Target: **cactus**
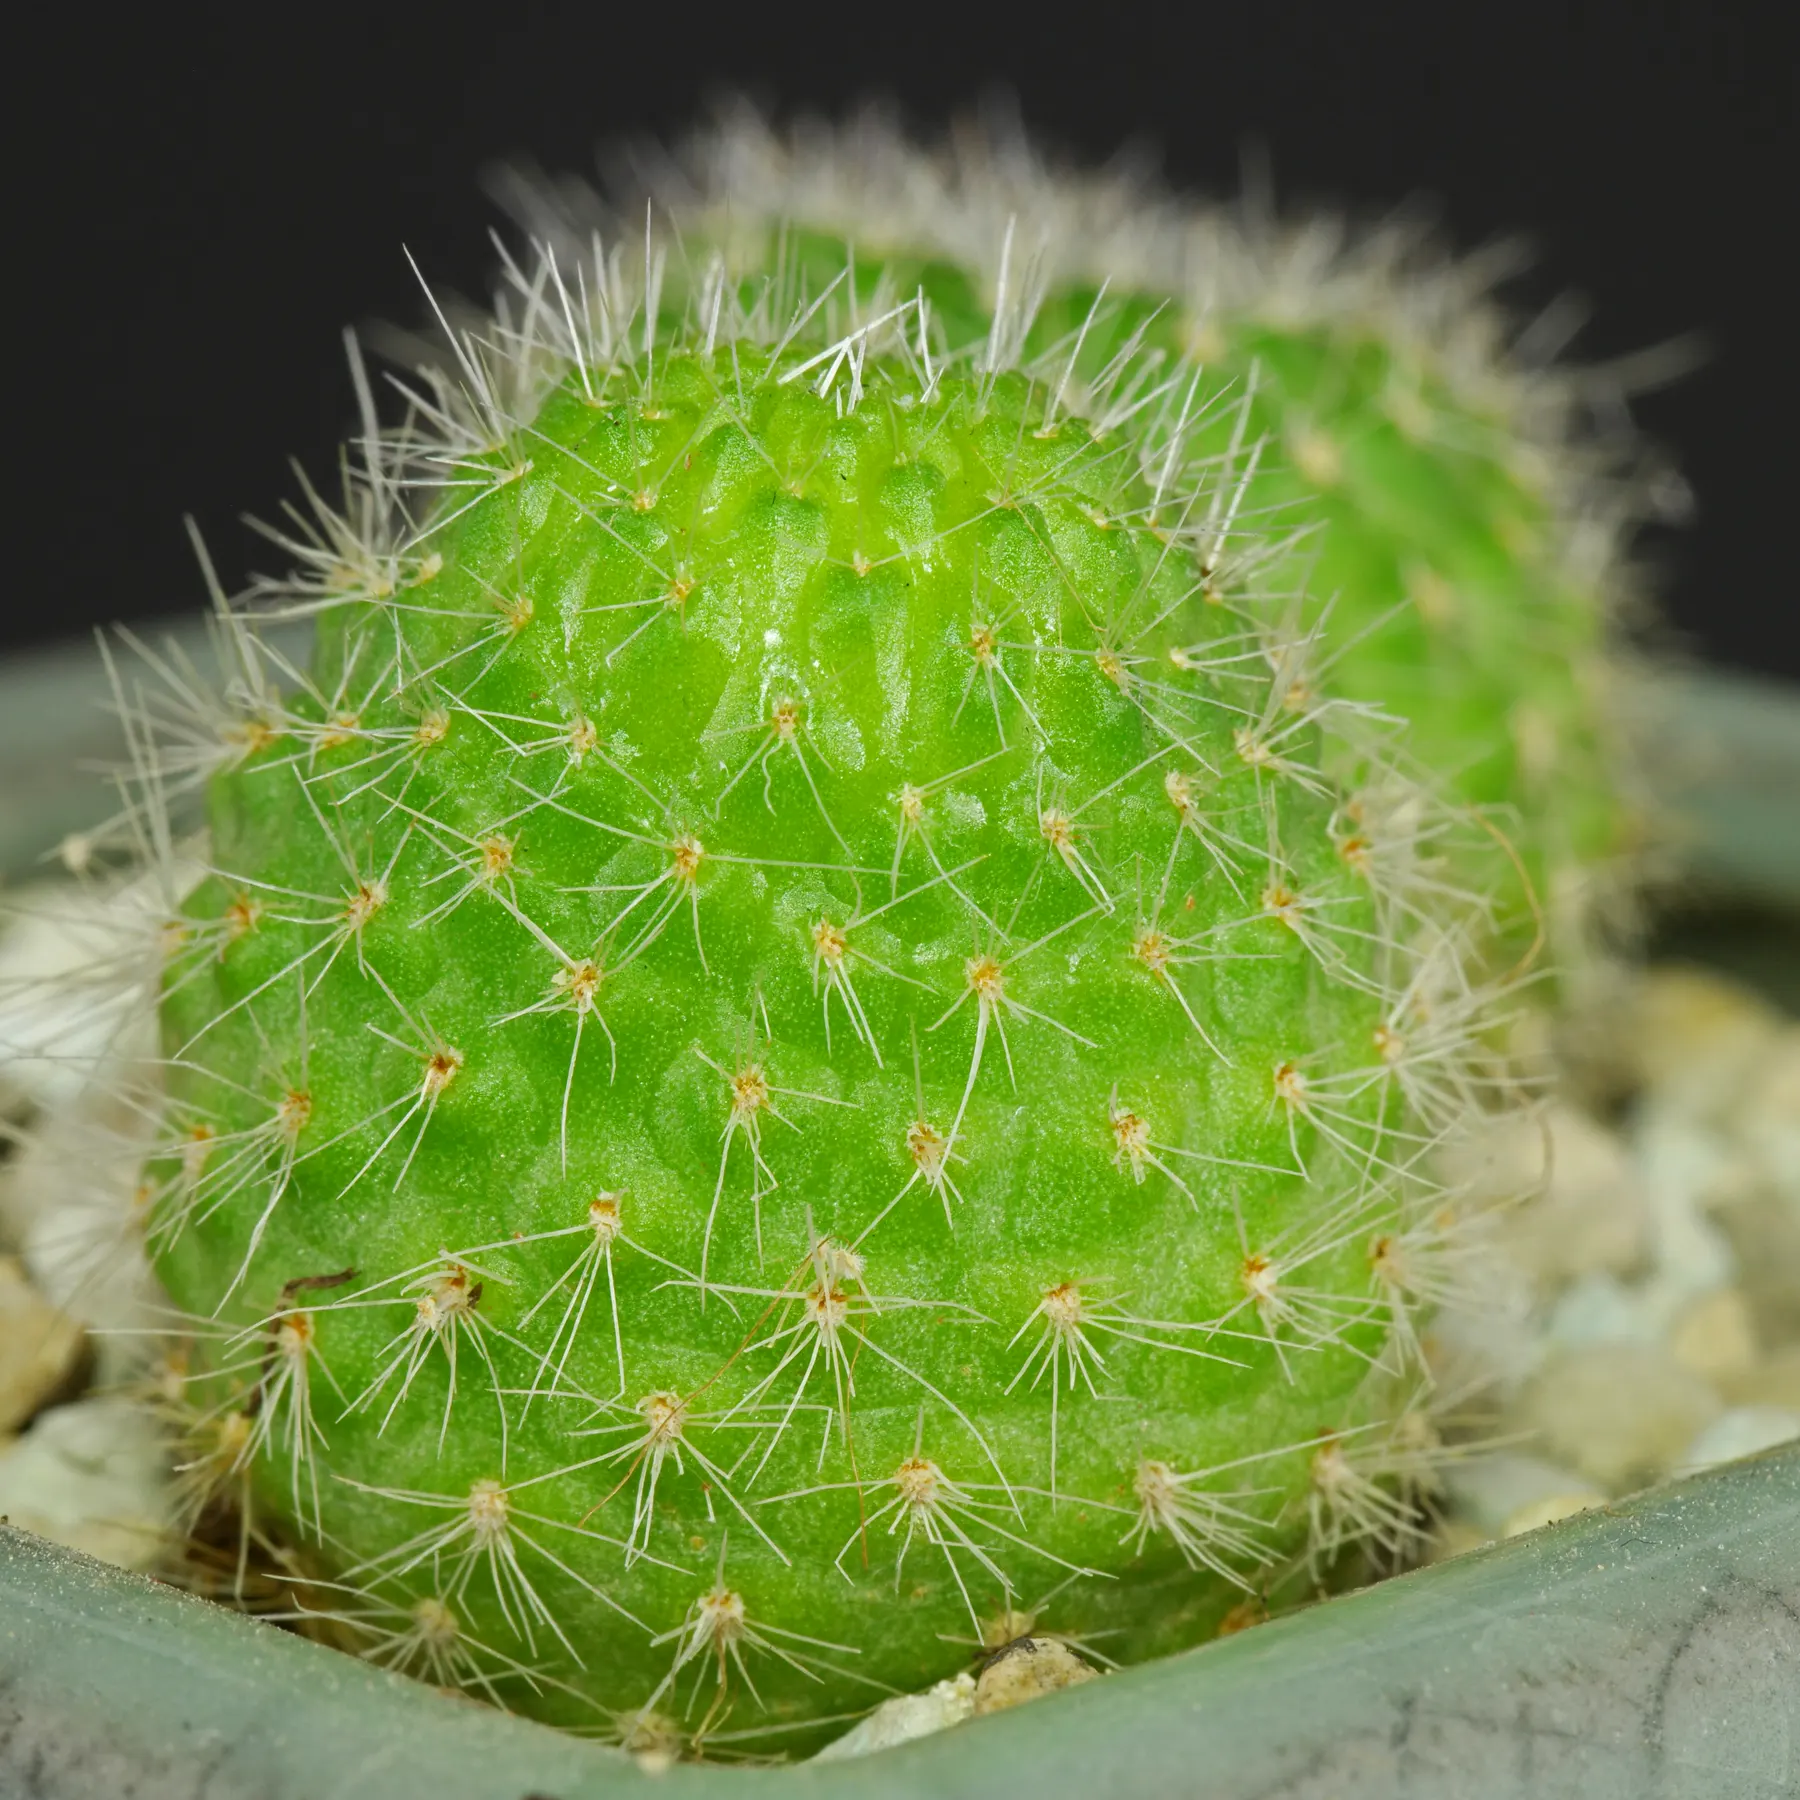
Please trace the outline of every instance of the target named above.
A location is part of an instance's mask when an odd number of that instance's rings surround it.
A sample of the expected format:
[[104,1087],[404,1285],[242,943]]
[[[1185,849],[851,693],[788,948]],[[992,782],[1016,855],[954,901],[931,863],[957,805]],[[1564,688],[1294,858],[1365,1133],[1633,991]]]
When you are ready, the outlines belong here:
[[[513,262],[492,320],[445,330],[451,357],[401,381],[405,417],[384,430],[352,346],[363,418],[344,488],[281,534],[294,568],[216,609],[233,681],[217,704],[177,672],[170,704],[132,702],[139,835],[166,853],[170,800],[205,794],[204,874],[160,933],[161,1097],[137,1224],[183,1326],[162,1390],[181,1427],[191,1520],[224,1499],[307,1580],[302,1611],[372,1658],[634,1746],[784,1752],[1040,1623],[1106,1661],[1174,1650],[1417,1548],[1441,1458],[1420,1334],[1431,1309],[1481,1271],[1478,1230],[1433,1178],[1433,1145],[1494,1087],[1492,984],[1470,964],[1506,871],[1481,817],[1354,682],[1335,620],[1297,602],[1294,531],[1314,514],[1253,504],[1262,404],[1088,309],[1059,316],[1005,246],[985,302],[976,270],[911,282],[816,235],[670,251],[652,228],[638,253],[596,239]],[[295,614],[317,621],[305,668],[265,628]]]
[[[1648,826],[1625,736],[1641,687],[1623,622],[1637,604],[1620,536],[1655,498],[1640,444],[1620,428],[1619,380],[1550,366],[1532,330],[1520,331],[1483,296],[1508,255],[1455,262],[1436,253],[1410,220],[1354,236],[1322,216],[1283,229],[1249,203],[1237,214],[1164,197],[1128,172],[1052,173],[1012,126],[958,135],[942,154],[920,150],[873,113],[837,131],[815,122],[785,143],[747,111],[692,139],[679,180],[666,160],[651,187],[690,241],[769,246],[804,229],[823,270],[853,254],[866,280],[882,269],[896,292],[925,291],[952,343],[979,342],[1003,255],[1035,301],[1027,352],[1080,343],[1077,372],[1097,373],[1121,350],[1198,377],[1202,397],[1235,395],[1248,407],[1218,407],[1203,441],[1220,456],[1250,443],[1243,508],[1288,549],[1266,584],[1306,594],[1305,622],[1328,621],[1330,645],[1314,652],[1308,678],[1409,722],[1406,754],[1499,838],[1511,875],[1495,885],[1487,845],[1463,863],[1466,876],[1492,885],[1490,967],[1533,961],[1547,936],[1564,976],[1630,931],[1632,887]],[[570,187],[517,189],[514,206],[553,242],[594,208]]]

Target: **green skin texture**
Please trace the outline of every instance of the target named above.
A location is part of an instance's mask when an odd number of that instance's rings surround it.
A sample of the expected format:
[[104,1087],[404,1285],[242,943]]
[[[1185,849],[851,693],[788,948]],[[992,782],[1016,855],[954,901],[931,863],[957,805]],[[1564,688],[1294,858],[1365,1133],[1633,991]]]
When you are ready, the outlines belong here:
[[[1555,564],[1552,508],[1508,459],[1512,440],[1499,421],[1474,417],[1446,388],[1379,338],[1290,331],[1246,321],[1227,331],[1220,375],[1260,380],[1253,425],[1272,439],[1270,466],[1253,484],[1248,504],[1315,525],[1304,548],[1304,578],[1311,593],[1334,598],[1329,634],[1342,651],[1328,670],[1332,690],[1406,720],[1413,766],[1494,827],[1518,854],[1521,866],[1494,891],[1495,958],[1523,951],[1565,883],[1625,852],[1631,830],[1598,728],[1606,653],[1604,608]],[[1311,470],[1302,441],[1314,433],[1331,449]],[[1487,847],[1473,839],[1465,870],[1493,862]]]
[[[1143,352],[1203,365],[1199,401],[1251,397],[1245,442],[1267,442],[1242,513],[1272,537],[1301,531],[1297,552],[1268,571],[1267,587],[1309,594],[1308,623],[1330,608],[1322,686],[1406,722],[1406,766],[1467,812],[1458,876],[1491,904],[1490,970],[1503,972],[1528,955],[1541,927],[1554,932],[1558,965],[1574,963],[1597,916],[1594,877],[1632,857],[1643,827],[1620,791],[1617,749],[1606,730],[1617,700],[1608,601],[1559,554],[1561,533],[1544,463],[1523,452],[1517,427],[1497,405],[1459,394],[1426,347],[1372,320],[1311,323],[1217,312],[1198,319],[1167,298],[1077,284],[1051,291],[1038,310],[1025,348],[1061,368],[1079,337],[1076,374],[1098,372],[1134,335]],[[961,267],[858,246],[858,277],[905,294],[922,288],[951,344],[979,342],[989,317]],[[802,247],[817,277],[843,266],[844,242],[821,234]],[[1235,406],[1220,406],[1198,442],[1221,455],[1240,426]]]
[[[499,1675],[508,1705],[589,1729],[648,1701],[718,1563],[755,1624],[828,1641],[804,1673],[750,1644],[730,1676],[728,1729],[794,1726],[758,1748],[805,1748],[811,1726],[966,1667],[981,1616],[1066,1586],[1044,1621],[1129,1661],[1205,1639],[1243,1592],[1184,1559],[1165,1532],[1134,1546],[1133,1470],[1148,1456],[1185,1471],[1262,1458],[1211,1485],[1267,1522],[1265,1585],[1297,1567],[1315,1436],[1390,1416],[1369,1369],[1386,1329],[1367,1244],[1392,1213],[1378,1194],[1303,1280],[1368,1315],[1327,1342],[1277,1353],[1246,1303],[1238,1214],[1252,1249],[1348,1216],[1362,1177],[1313,1120],[1278,1101],[1276,1066],[1369,1078],[1331,1127],[1369,1149],[1400,1116],[1373,1047],[1386,954],[1370,895],[1333,843],[1334,793],[1237,753],[1269,690],[1230,610],[1200,599],[1190,556],[1138,522],[1147,494],[1125,449],[1067,418],[1042,434],[1044,393],[1019,377],[948,376],[928,403],[906,366],[871,357],[858,410],[768,379],[747,351],[659,354],[649,391],[618,384],[597,404],[569,377],[514,442],[458,471],[422,577],[384,605],[348,604],[323,615],[310,686],[210,789],[213,868],[185,908],[193,936],[170,960],[162,1020],[176,1120],[221,1134],[202,1175],[160,1160],[156,1267],[177,1305],[251,1329],[276,1313],[286,1282],[353,1269],[355,1279],[291,1302],[311,1308],[322,1568],[397,1605],[446,1592],[471,1636],[548,1674],[541,1691]],[[762,1340],[797,1322],[812,1229],[855,1242],[912,1176],[916,1044],[925,1118],[947,1135],[969,1079],[980,1011],[965,966],[979,952],[1007,959],[1006,994],[1028,1009],[989,1028],[950,1169],[960,1200],[917,1182],[859,1247],[874,1308],[852,1299],[847,1443],[829,1356],[820,1358],[786,1431],[769,1428],[799,1389],[808,1344],[753,1409],[720,1423],[781,1360]],[[393,1555],[502,1469],[501,1404],[521,1564],[566,1638],[513,1630],[487,1565]],[[400,1279],[462,1249],[484,1278],[450,1411],[445,1346],[431,1341],[405,1399],[393,1379],[357,1409],[416,1313]],[[527,1401],[568,1289],[527,1318],[588,1239],[506,1242],[581,1227],[599,1190],[624,1193],[611,1266],[627,1376],[621,1403],[607,1286],[599,1281],[556,1392]],[[691,1398],[690,1441],[724,1471],[755,1527],[690,1462],[661,1469],[646,1557],[626,1561],[640,1460],[579,1465],[637,1440],[636,1399],[659,1388]],[[1051,1378],[1020,1380],[1044,1290],[1072,1279],[1153,1343],[1093,1331],[1098,1399],[1059,1371],[1053,1501]],[[911,1534],[891,1480],[916,1443],[981,1505],[954,1517],[1007,1577]],[[757,1251],[750,1145],[734,1136],[707,1245],[734,1072],[753,1059],[776,1087]],[[1148,658],[1184,693],[1182,753],[1100,667],[1102,641]],[[850,935],[853,980],[883,1066],[818,979],[811,927],[887,907]],[[1160,1144],[1309,1179],[1157,1154],[1188,1186],[1120,1159],[1108,1108],[1114,1089]],[[1164,792],[1171,767],[1190,773],[1208,820],[1246,841],[1235,892]],[[258,1510],[304,1537],[312,1506],[279,1445],[254,1463]],[[1271,830],[1291,884],[1317,909],[1323,951],[1259,907]],[[1043,837],[1039,804],[1078,808],[1077,846],[1117,901],[1104,913]],[[577,1022],[544,939],[608,968],[570,1073]],[[1131,944],[1151,921],[1204,956],[1171,972],[1211,1049]],[[722,1711],[710,1652],[655,1702],[690,1726]],[[900,787],[964,771],[925,803],[930,842],[906,845],[890,907]],[[356,939],[341,928],[352,876],[388,875],[388,898]],[[695,889],[634,890],[666,876],[680,832],[705,845]],[[1167,649],[1214,641],[1233,672],[1173,676]],[[498,828],[515,846],[510,873],[483,885],[473,844]],[[432,1107],[415,1107],[433,1043],[463,1059]],[[290,1151],[269,1124],[287,1091],[311,1097]],[[993,694],[969,644],[984,619],[1002,642]],[[200,1387],[217,1418],[242,1405],[246,1376]],[[781,699],[799,702],[798,751],[769,726]],[[449,716],[441,742],[414,748],[409,735],[434,706]],[[1281,741],[1296,768],[1320,754],[1305,724]],[[570,755],[576,718],[593,721],[599,748]],[[261,906],[251,930],[227,924],[242,896]],[[445,1497],[412,1505],[367,1487]]]

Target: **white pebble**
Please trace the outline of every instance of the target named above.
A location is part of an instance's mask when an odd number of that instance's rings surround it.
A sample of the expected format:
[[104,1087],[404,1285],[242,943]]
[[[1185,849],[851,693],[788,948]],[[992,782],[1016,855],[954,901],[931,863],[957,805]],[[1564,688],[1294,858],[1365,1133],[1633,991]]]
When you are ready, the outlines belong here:
[[1655,1344],[1606,1343],[1563,1353],[1549,1361],[1520,1399],[1510,1425],[1543,1434],[1537,1441],[1550,1460],[1564,1464],[1610,1494],[1618,1494],[1665,1476],[1679,1466],[1684,1449],[1723,1409],[1712,1387],[1676,1362],[1666,1348]]
[[1499,1535],[1504,1538],[1515,1537],[1587,1511],[1604,1502],[1590,1488],[1578,1487],[1571,1491],[1546,1496],[1521,1508],[1506,1519]]
[[840,1760],[865,1755],[962,1723],[974,1714],[976,1680],[966,1672],[938,1683],[921,1694],[898,1696],[885,1701],[843,1735],[820,1751],[812,1761]]
[[1501,1451],[1468,1458],[1445,1469],[1446,1481],[1457,1513],[1491,1537],[1510,1535],[1518,1528],[1517,1521],[1534,1510],[1576,1499],[1583,1505],[1603,1504],[1607,1495],[1570,1469],[1527,1454]]
[[0,1434],[13,1431],[68,1383],[81,1352],[83,1335],[79,1325],[45,1301],[30,1283],[20,1262],[12,1256],[0,1256]]
[[[47,886],[13,898],[0,940],[0,1041],[7,1053],[0,1061],[0,1108],[55,1107],[73,1100],[89,1083],[92,1064],[101,1057],[141,1057],[155,1054],[155,1013],[142,999],[153,990],[161,927],[167,910],[164,885],[149,876],[114,887]],[[173,881],[190,885],[202,872],[197,867],[177,869]]]
[[1624,1146],[1614,1134],[1567,1105],[1552,1105],[1539,1117],[1509,1116],[1472,1131],[1446,1151],[1445,1167],[1451,1186],[1467,1184],[1475,1204],[1497,1203],[1496,1238],[1508,1260],[1546,1287],[1598,1269],[1623,1274],[1641,1265],[1648,1251],[1652,1227],[1649,1211]]
[[92,1397],[41,1413],[24,1434],[0,1453],[0,1513],[17,1527],[124,1568],[149,1568],[163,1557],[175,1522],[167,1446],[148,1409],[122,1395]]
[[1652,1106],[1698,1120],[1718,1119],[1737,1104],[1781,1028],[1781,1016],[1767,1001],[1725,976],[1701,969],[1670,967],[1648,971],[1642,979],[1624,1039]]
[[1714,1420],[1695,1437],[1682,1460],[1685,1467],[1696,1470],[1734,1461],[1800,1438],[1800,1413],[1776,1406],[1752,1405],[1731,1409]]

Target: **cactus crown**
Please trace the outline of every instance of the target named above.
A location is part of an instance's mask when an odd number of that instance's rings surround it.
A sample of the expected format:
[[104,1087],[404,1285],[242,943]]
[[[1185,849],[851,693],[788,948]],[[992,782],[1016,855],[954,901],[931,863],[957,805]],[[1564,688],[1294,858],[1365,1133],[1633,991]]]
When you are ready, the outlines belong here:
[[[1409,721],[1403,761],[1500,834],[1518,865],[1496,883],[1486,845],[1463,875],[1493,889],[1491,970],[1532,959],[1547,935],[1560,979],[1581,979],[1608,947],[1629,938],[1656,820],[1630,745],[1634,714],[1653,702],[1628,630],[1646,611],[1624,542],[1639,520],[1680,512],[1682,485],[1628,426],[1629,372],[1562,363],[1564,309],[1521,322],[1492,293],[1520,264],[1516,244],[1453,257],[1411,211],[1358,228],[1323,212],[1283,221],[1255,191],[1226,207],[1167,192],[1131,166],[1055,168],[1003,112],[924,148],[875,108],[835,125],[812,119],[785,138],[741,105],[646,167],[648,191],[689,240],[756,257],[808,230],[884,266],[901,293],[920,283],[954,336],[979,337],[1003,267],[1035,312],[1021,342],[1037,352],[1087,323],[1089,351],[1128,342],[1165,366],[1200,363],[1210,384],[1247,398],[1239,443],[1263,446],[1246,471],[1246,511],[1292,535],[1289,560],[1267,573],[1267,587],[1311,591],[1313,618],[1330,618],[1329,677],[1337,694]],[[502,197],[535,234],[572,255],[591,223],[614,215],[576,184],[508,183]],[[1637,380],[1660,381],[1684,365],[1677,347],[1633,361]],[[1213,451],[1230,444],[1222,418]]]
[[[1332,690],[1319,632],[1288,586],[1301,517],[1251,506],[1251,399],[1092,307],[1048,332],[1033,287],[1004,259],[975,331],[947,332],[924,285],[796,239],[759,267],[594,244],[517,267],[495,320],[450,334],[453,361],[410,382],[399,427],[365,422],[341,511],[319,503],[288,576],[219,611],[236,688],[148,781],[207,780],[207,872],[162,937],[163,1116],[142,1222],[161,1279],[196,1321],[182,1394],[196,1504],[233,1483],[316,1556],[324,1609],[370,1653],[568,1724],[781,1749],[889,1692],[939,1679],[1028,1613],[1124,1660],[1194,1642],[1246,1599],[1307,1594],[1352,1547],[1405,1548],[1433,1459],[1416,1323],[1455,1267],[1458,1225],[1424,1158],[1482,1081],[1488,993],[1462,970],[1482,909],[1443,856],[1472,833],[1392,756],[1393,724]],[[261,626],[283,612],[317,618],[311,666],[293,666]]]

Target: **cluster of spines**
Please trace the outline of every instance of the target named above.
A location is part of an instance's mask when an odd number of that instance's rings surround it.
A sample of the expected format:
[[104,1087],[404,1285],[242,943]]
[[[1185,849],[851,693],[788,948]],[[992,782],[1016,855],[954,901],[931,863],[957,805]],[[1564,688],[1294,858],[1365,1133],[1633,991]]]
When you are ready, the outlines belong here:
[[[1182,452],[1207,404],[1187,374],[1152,379],[1126,354],[1084,377],[1085,462],[1121,458],[1146,498],[1099,524],[1141,526],[1199,571],[1196,592],[1235,626],[1151,660],[1127,620],[1095,619],[1092,645],[1035,643],[1003,615],[970,612],[964,703],[991,708],[999,758],[1047,738],[1015,676],[1031,658],[1086,660],[1160,746],[1126,776],[1153,790],[1168,819],[1169,863],[1122,881],[1090,850],[1078,797],[1037,766],[1038,880],[1066,880],[1078,912],[1025,944],[999,919],[964,892],[969,870],[941,860],[928,822],[965,768],[896,794],[892,867],[857,868],[809,759],[804,709],[779,694],[716,799],[790,755],[857,889],[886,886],[886,902],[809,921],[812,981],[824,1014],[881,1065],[857,980],[897,974],[851,935],[903,899],[938,886],[962,899],[986,929],[929,1034],[963,1014],[973,1046],[955,1110],[906,1127],[910,1173],[889,1206],[920,1185],[953,1222],[967,1108],[984,1062],[1022,1020],[1091,1042],[1021,999],[1014,967],[1073,928],[1104,920],[1180,1030],[1212,1042],[1183,991],[1184,968],[1226,954],[1224,932],[1185,936],[1166,918],[1176,857],[1191,846],[1243,902],[1232,928],[1288,931],[1328,979],[1368,989],[1381,1017],[1366,1051],[1325,1069],[1301,1052],[1269,1069],[1267,1108],[1285,1123],[1296,1173],[1337,1190],[1331,1206],[1262,1241],[1239,1220],[1242,1298],[1205,1321],[1156,1320],[1077,1278],[1050,1282],[1016,1331],[1014,1389],[1050,1388],[1047,1487],[1013,1480],[961,1407],[878,1343],[869,1324],[898,1310],[958,1303],[869,1292],[863,1243],[885,1210],[849,1243],[815,1232],[786,1283],[752,1286],[708,1277],[712,1221],[736,1158],[756,1209],[776,1184],[760,1136],[792,1102],[838,1103],[771,1078],[766,1005],[737,1055],[697,1054],[723,1089],[718,1178],[694,1268],[629,1235],[624,1195],[601,1191],[567,1226],[463,1246],[371,1282],[349,1268],[284,1276],[278,1303],[240,1329],[202,1328],[225,1347],[190,1382],[229,1399],[189,1406],[203,1445],[188,1461],[197,1506],[260,1459],[276,1467],[290,1525],[320,1532],[319,1321],[341,1309],[383,1308],[399,1325],[371,1381],[342,1405],[394,1419],[426,1366],[446,1368],[440,1447],[465,1385],[486,1383],[504,1438],[510,1409],[579,1394],[600,1447],[560,1468],[451,1493],[367,1486],[432,1523],[341,1573],[365,1598],[330,1611],[368,1627],[374,1653],[479,1687],[554,1679],[534,1665],[549,1638],[580,1662],[540,1591],[544,1566],[616,1607],[564,1554],[570,1541],[609,1544],[626,1566],[647,1556],[659,1480],[693,1463],[730,1526],[787,1559],[761,1511],[843,1483],[750,1500],[747,1490],[783,1433],[804,1414],[846,1445],[858,1360],[881,1360],[910,1379],[922,1407],[913,1452],[888,1476],[853,1476],[865,1517],[838,1560],[873,1532],[938,1552],[981,1635],[975,1580],[1012,1605],[1019,1554],[1092,1575],[1024,1538],[1020,1495],[1059,1497],[1055,1448],[1060,1397],[1097,1381],[1109,1342],[1225,1359],[1234,1337],[1263,1337],[1281,1358],[1375,1334],[1367,1359],[1391,1385],[1416,1342],[1415,1308],[1441,1298],[1454,1232],[1426,1170],[1428,1149],[1485,1080],[1485,995],[1463,978],[1457,949],[1475,897],[1445,892],[1430,846],[1458,824],[1379,772],[1382,726],[1303,674],[1319,660],[1254,582],[1270,553],[1262,522],[1238,517],[1248,445],[1219,468],[1192,468]],[[415,1064],[408,1087],[326,1142],[307,1142],[314,1115],[304,1044],[270,1045],[273,1085],[240,1088],[267,1116],[224,1130],[192,1101],[172,1101],[159,1138],[143,1231],[161,1255],[221,1211],[248,1210],[246,1248],[217,1311],[254,1281],[262,1235],[307,1160],[351,1136],[374,1145],[347,1186],[374,1194],[398,1189],[464,1059],[394,995],[363,945],[407,851],[435,861],[433,920],[479,898],[500,908],[551,960],[544,998],[525,1009],[573,1018],[562,1129],[585,1030],[610,1041],[605,985],[680,923],[705,967],[701,870],[733,859],[613,757],[593,720],[483,712],[469,696],[533,620],[515,593],[409,667],[408,618],[442,619],[414,595],[438,576],[448,527],[546,455],[532,423],[555,391],[655,408],[656,359],[697,352],[729,361],[736,392],[795,379],[854,413],[881,361],[906,367],[924,404],[952,369],[923,299],[859,298],[853,277],[815,297],[733,283],[715,262],[691,286],[680,325],[658,315],[663,253],[648,247],[637,281],[625,257],[598,247],[581,275],[548,256],[509,270],[519,303],[481,336],[452,332],[456,369],[410,386],[406,423],[382,433],[358,364],[366,420],[341,510],[320,499],[285,538],[299,571],[217,611],[234,690],[222,708],[176,671],[159,708],[121,695],[137,758],[138,792],[121,825],[166,860],[168,802],[222,770],[294,768],[301,797],[344,867],[342,891],[296,891],[220,868],[217,915],[174,919],[157,934],[168,995],[270,924],[307,933],[306,948],[235,1002],[253,1020],[261,994],[308,996],[344,957],[392,1004],[388,1040]],[[1228,1471],[1302,1458],[1306,1559],[1316,1567],[1357,1539],[1399,1550],[1418,1532],[1418,1512],[1389,1486],[1392,1432],[1367,1421],[1200,1471],[1146,1457],[1123,1482],[1124,1542],[1166,1537],[1190,1564],[1266,1585],[1283,1536],[1254,1493],[1219,1486]],[[571,816],[561,777],[592,759],[644,793],[645,820],[586,822],[662,865],[620,896],[593,945],[558,943],[519,899],[517,840],[540,808]],[[672,1281],[753,1319],[731,1362],[767,1353],[774,1366],[731,1400],[708,1379],[630,1401],[612,1261],[620,1246],[662,1264]],[[674,1649],[653,1706],[688,1672],[717,1668],[707,1725],[753,1654],[801,1668],[848,1648],[755,1622],[725,1578],[722,1553],[713,1586],[652,1643]],[[1283,856],[1277,789],[1335,792],[1314,760],[1320,730],[1342,732],[1370,779],[1330,820],[1335,855],[1370,895],[1374,929],[1314,904]],[[455,730],[486,732],[521,769],[519,810],[471,833],[413,803],[414,774]],[[966,364],[978,407],[1005,377],[1036,383],[1046,436],[1065,412],[1080,339],[1018,372],[1030,286],[1002,281],[988,343]],[[1093,1124],[1122,1180],[1163,1179],[1194,1201],[1184,1168],[1235,1163],[1168,1140],[1114,1088]],[[528,1488],[589,1469],[633,1494],[624,1538],[532,1508]],[[483,1315],[482,1293],[525,1244],[555,1238],[574,1254],[508,1331]],[[1223,712],[1262,802],[1249,820],[1208,811],[1203,793],[1220,775],[1197,745],[1198,714]],[[287,612],[353,621],[329,687],[268,646],[260,625]],[[575,1387],[567,1366],[605,1283],[620,1391],[605,1398]],[[370,861],[333,823],[345,801],[372,796],[408,822],[389,857]],[[458,1619],[480,1574],[527,1661],[462,1632]],[[686,603],[679,564],[617,639],[616,654]],[[923,1435],[933,1406],[964,1425],[975,1455],[948,1472]],[[1329,1270],[1366,1247],[1369,1281],[1347,1292]],[[494,1358],[503,1343],[532,1375],[509,1393]],[[748,1453],[711,1456],[693,1436],[711,1429]],[[915,845],[932,872],[903,889],[902,867]],[[170,1046],[172,1072],[192,1067],[193,1039]],[[655,488],[640,485],[621,504],[648,512]]]

